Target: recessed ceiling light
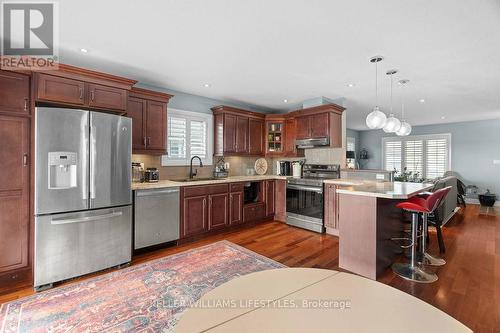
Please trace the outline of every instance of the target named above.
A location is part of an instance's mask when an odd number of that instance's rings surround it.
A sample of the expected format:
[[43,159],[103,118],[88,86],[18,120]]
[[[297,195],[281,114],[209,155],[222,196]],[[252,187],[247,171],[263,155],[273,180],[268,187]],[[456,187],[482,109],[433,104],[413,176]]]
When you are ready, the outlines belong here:
[[88,49],[84,48],[82,48],[79,50],[83,53],[88,53]]
[[351,87],[351,88],[355,86],[355,84],[354,83],[350,83],[346,85],[349,87]]
[[283,100],[284,103],[288,103],[288,100],[286,99]]
[[425,99],[420,99],[419,102],[421,103],[425,103]]
[[209,83],[205,83],[204,86],[205,88],[209,88],[211,85]]
[[441,116],[441,118],[443,121],[446,117],[445,116]]

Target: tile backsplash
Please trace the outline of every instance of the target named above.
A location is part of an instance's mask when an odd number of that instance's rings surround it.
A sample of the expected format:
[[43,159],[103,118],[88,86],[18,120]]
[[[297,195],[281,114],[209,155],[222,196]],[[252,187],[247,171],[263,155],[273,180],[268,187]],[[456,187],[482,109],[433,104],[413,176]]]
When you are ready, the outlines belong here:
[[[160,173],[160,179],[180,179],[187,178],[189,174],[189,166],[161,166],[161,156],[137,154],[132,154],[132,162],[143,162],[145,168],[152,167],[157,168]],[[247,169],[251,168],[253,170],[255,161],[257,160],[257,157],[225,157],[224,160],[230,164],[229,175],[232,176],[236,176],[247,175]],[[214,165],[207,165],[203,167],[193,166],[193,168],[197,169],[198,173],[197,177],[212,177],[215,165],[219,158],[214,157]],[[268,166],[267,174],[273,174],[273,159],[267,158]]]

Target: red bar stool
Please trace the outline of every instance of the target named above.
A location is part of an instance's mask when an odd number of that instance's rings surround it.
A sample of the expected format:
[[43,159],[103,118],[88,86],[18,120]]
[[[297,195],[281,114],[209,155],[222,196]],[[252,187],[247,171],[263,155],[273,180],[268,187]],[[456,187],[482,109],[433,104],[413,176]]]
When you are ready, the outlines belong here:
[[[428,283],[435,282],[438,278],[436,274],[426,272],[417,265],[417,233],[419,214],[422,213],[424,217],[424,227],[427,222],[427,215],[433,212],[441,203],[451,189],[451,186],[438,190],[426,197],[416,197],[412,198],[408,201],[397,204],[396,207],[400,208],[412,213],[411,244],[411,258],[410,263],[394,263],[392,266],[393,271],[398,275],[405,279],[422,283]],[[426,260],[425,257],[425,236],[423,236],[423,243],[422,247],[424,255],[423,260],[424,264]],[[424,228],[423,229],[422,235],[426,234],[426,229]],[[432,256],[428,255],[434,259]]]

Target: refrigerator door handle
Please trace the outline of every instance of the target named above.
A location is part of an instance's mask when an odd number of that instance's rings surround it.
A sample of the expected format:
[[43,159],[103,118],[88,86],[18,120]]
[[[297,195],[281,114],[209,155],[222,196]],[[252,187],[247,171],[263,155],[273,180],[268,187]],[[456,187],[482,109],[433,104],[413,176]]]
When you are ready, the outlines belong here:
[[118,212],[113,212],[111,213],[94,216],[89,216],[76,218],[62,219],[52,219],[51,222],[52,225],[58,225],[67,224],[78,223],[94,221],[112,218],[121,216],[124,214],[120,211],[116,211]]
[[96,152],[96,127],[92,125],[91,127],[90,136],[90,199],[95,199],[96,197],[95,174]]

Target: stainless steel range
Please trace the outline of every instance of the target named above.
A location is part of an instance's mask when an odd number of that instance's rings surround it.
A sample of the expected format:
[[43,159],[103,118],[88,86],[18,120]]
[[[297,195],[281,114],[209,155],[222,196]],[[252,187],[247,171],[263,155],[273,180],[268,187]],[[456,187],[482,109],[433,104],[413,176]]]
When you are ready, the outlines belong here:
[[340,165],[327,165],[305,164],[303,168],[303,178],[291,178],[287,181],[286,208],[286,212],[287,216],[286,223],[293,226],[299,227],[321,233],[325,231],[323,219],[323,212],[324,208],[323,199],[323,181],[326,179],[333,179],[340,178]]

